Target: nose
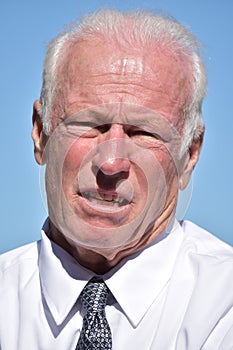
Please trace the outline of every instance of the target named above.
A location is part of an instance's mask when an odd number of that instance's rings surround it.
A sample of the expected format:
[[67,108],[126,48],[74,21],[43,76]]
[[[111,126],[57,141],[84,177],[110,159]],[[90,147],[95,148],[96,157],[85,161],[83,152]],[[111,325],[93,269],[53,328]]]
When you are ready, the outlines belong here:
[[97,174],[97,171],[101,171],[105,175],[110,176],[115,175],[121,173],[128,173],[130,168],[130,163],[129,156],[127,150],[127,146],[126,137],[123,125],[119,124],[112,124],[107,132],[102,135],[102,140],[98,147],[97,151],[92,161],[93,163],[93,167]]

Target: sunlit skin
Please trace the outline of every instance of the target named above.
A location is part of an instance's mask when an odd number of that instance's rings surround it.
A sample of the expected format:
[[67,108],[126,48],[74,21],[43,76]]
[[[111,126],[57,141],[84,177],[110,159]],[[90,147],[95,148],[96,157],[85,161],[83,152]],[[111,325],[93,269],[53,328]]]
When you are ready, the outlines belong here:
[[[48,175],[47,181],[49,214],[51,221],[52,239],[70,253],[84,266],[101,275],[113,267],[123,258],[147,246],[165,229],[174,215],[177,201],[178,186],[185,187],[198,158],[201,146],[201,140],[193,144],[180,161],[178,152],[171,156],[169,149],[173,149],[173,139],[166,136],[161,139],[145,131],[133,121],[153,117],[146,112],[153,111],[167,122],[161,128],[172,125],[181,137],[183,125],[182,110],[190,94],[191,69],[188,63],[181,60],[170,52],[158,49],[149,55],[142,50],[128,52],[99,41],[86,41],[74,45],[60,66],[59,70],[60,84],[65,103],[63,115],[53,116],[53,128],[76,117],[80,120],[80,111],[97,106],[102,106],[95,118],[96,127],[91,130],[83,128],[81,137],[71,133],[73,126],[66,125],[63,137],[51,139],[52,151],[47,159]],[[32,134],[35,145],[35,155],[37,162],[41,164],[47,138],[43,135],[40,117],[40,104],[37,100],[34,104],[34,126]],[[127,198],[127,204],[119,208],[110,202]],[[54,184],[62,183],[62,197]],[[84,226],[76,231],[76,222],[72,217]],[[166,196],[163,202],[164,188],[166,186]],[[142,118],[141,109],[146,111]],[[165,130],[158,130],[162,133],[166,134]],[[93,200],[89,196],[98,198]]]

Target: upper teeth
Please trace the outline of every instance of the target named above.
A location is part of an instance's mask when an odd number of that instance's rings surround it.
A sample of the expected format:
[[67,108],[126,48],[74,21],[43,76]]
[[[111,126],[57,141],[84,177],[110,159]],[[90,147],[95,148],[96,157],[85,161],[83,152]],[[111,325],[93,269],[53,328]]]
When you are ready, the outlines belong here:
[[128,202],[125,198],[121,197],[120,197],[116,194],[111,194],[101,193],[101,195],[97,193],[89,192],[83,192],[81,195],[91,201],[100,203],[101,202],[106,205],[111,204],[116,204],[120,206],[122,206],[128,204]]

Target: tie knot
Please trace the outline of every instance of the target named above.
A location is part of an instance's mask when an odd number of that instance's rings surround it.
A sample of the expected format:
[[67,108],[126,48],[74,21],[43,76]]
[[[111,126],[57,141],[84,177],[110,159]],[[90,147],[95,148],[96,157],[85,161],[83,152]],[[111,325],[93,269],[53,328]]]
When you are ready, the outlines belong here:
[[87,283],[87,284],[84,288],[80,296],[83,305],[86,309],[88,313],[89,311],[94,312],[99,312],[104,311],[106,304],[109,291],[108,287],[106,285],[103,280],[98,280],[94,278]]

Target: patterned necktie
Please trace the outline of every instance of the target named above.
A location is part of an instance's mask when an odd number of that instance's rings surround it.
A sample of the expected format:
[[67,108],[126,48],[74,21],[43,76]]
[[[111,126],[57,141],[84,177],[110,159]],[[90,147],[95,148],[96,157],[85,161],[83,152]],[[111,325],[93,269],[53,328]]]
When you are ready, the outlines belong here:
[[106,285],[103,280],[98,280],[93,277],[84,288],[80,296],[83,305],[86,309],[86,314],[83,319],[83,324],[79,340],[77,345],[76,350],[93,350],[95,349],[108,350],[112,349],[111,331],[106,318],[105,312],[105,308],[109,291],[108,287]]

